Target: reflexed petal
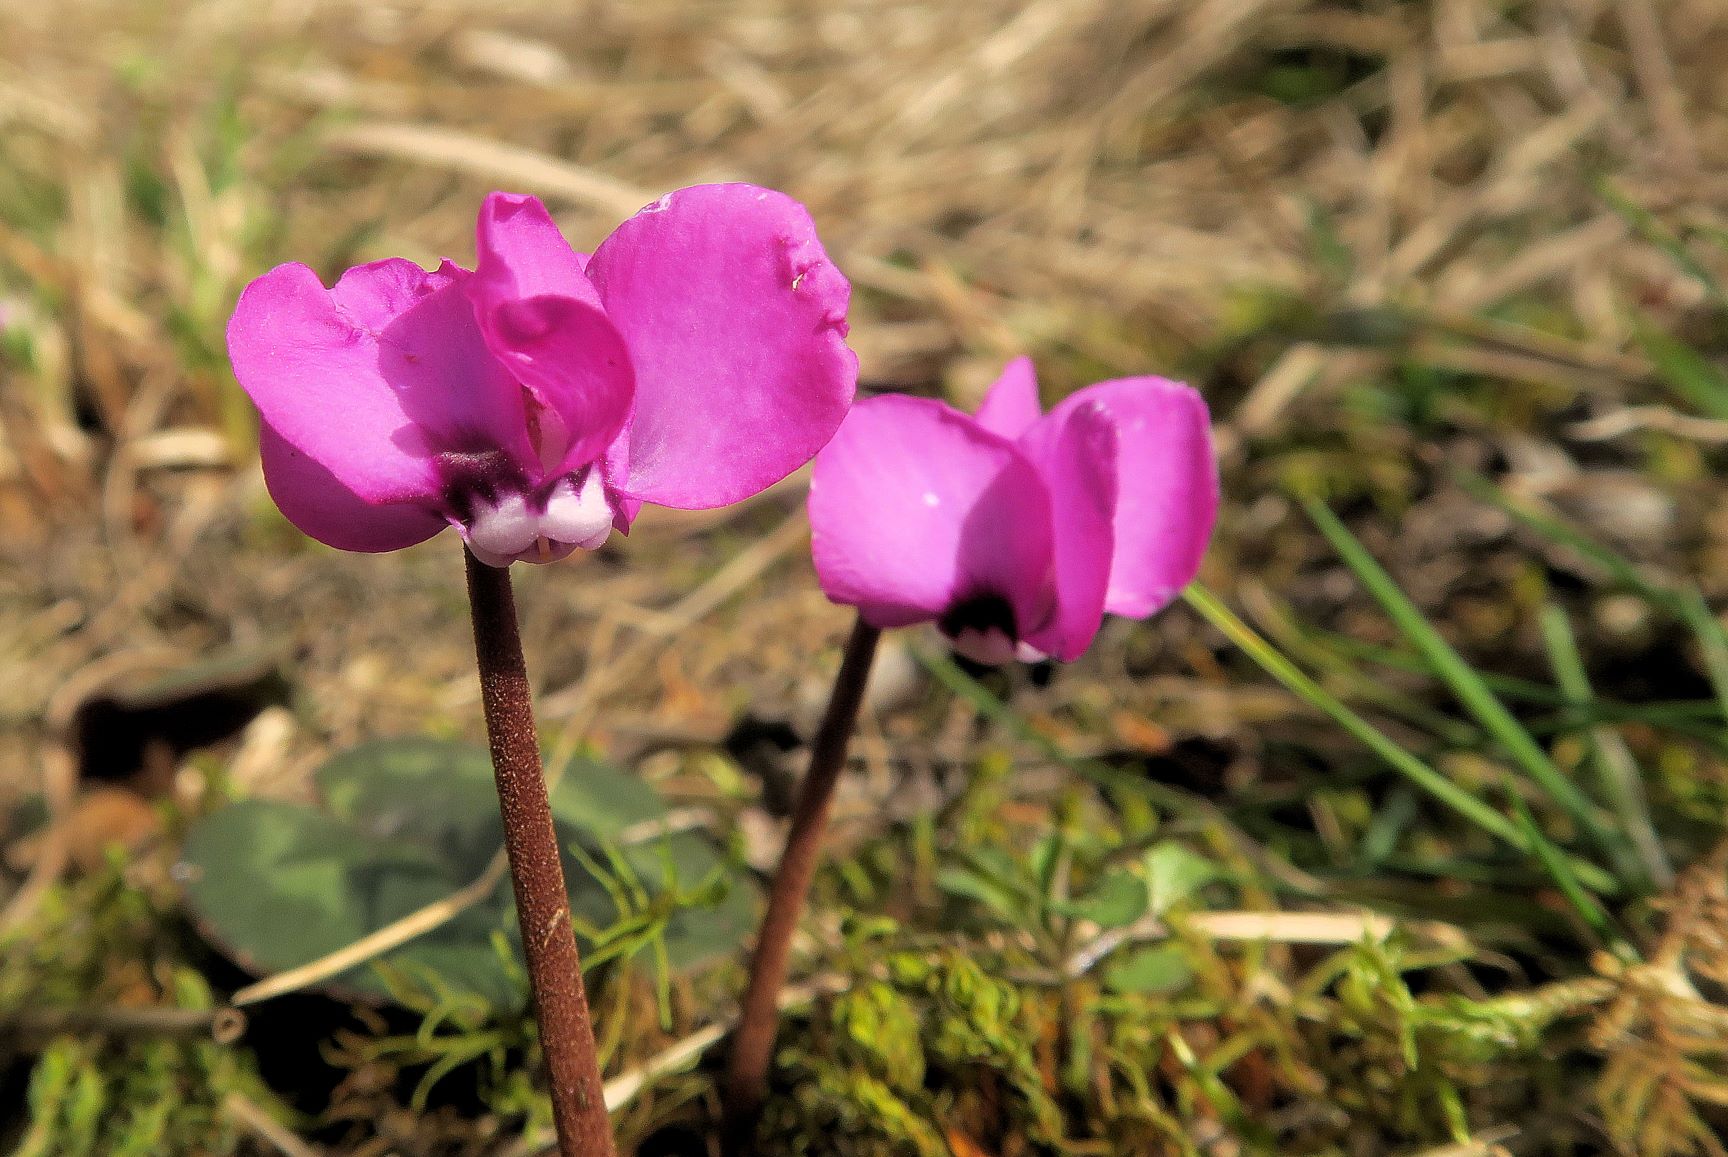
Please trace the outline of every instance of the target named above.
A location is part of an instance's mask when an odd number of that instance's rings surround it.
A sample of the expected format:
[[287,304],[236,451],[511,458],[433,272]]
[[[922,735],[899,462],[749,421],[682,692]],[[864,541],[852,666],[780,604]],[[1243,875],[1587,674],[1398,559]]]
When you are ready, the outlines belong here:
[[634,378],[622,338],[605,316],[593,287],[583,272],[585,260],[571,249],[538,198],[494,193],[484,201],[477,223],[478,268],[465,285],[489,351],[532,392],[542,411],[530,415],[542,463],[549,474],[566,473],[596,460],[623,427],[630,413]]
[[1113,419],[1098,402],[1082,402],[1055,413],[1050,421],[1038,423],[1019,443],[1043,475],[1052,500],[1057,604],[1044,627],[1027,633],[1026,641],[1041,651],[1064,661],[1076,660],[1090,644],[1101,623],[1112,564],[1113,529],[1112,518],[1117,501],[1117,437]]
[[382,552],[404,548],[431,538],[449,524],[437,511],[409,503],[380,503],[364,500],[342,485],[328,470],[290,445],[266,422],[260,426],[260,447],[265,479],[273,499],[289,521],[310,537],[343,551]]
[[849,284],[826,257],[805,209],[782,194],[746,185],[697,186],[670,194],[625,222],[598,247],[586,269],[612,321],[624,336],[634,366],[636,390],[625,491],[636,498],[679,508],[706,508],[742,500],[788,475],[826,443],[844,417],[856,386],[857,360],[844,343]]
[[1198,393],[1186,385],[1154,376],[1107,381],[1081,390],[1052,411],[1052,419],[1070,408],[1099,405],[1115,427],[1117,446],[1117,493],[1114,521],[1115,543],[1105,608],[1111,613],[1144,618],[1165,606],[1195,577],[1215,523],[1219,499],[1219,484],[1207,409]]
[[1001,375],[987,393],[977,411],[977,419],[985,428],[1015,440],[1036,424],[1043,414],[1033,362],[1027,357],[1018,357],[1009,362]]
[[1032,463],[1010,442],[983,429],[972,419],[936,401],[888,395],[856,404],[832,442],[817,456],[809,498],[813,556],[823,591],[835,602],[859,607],[866,621],[883,628],[939,618],[966,598],[994,593],[1008,600],[1021,627],[1043,621],[1052,604],[1050,501]]
[[436,456],[451,452],[474,454],[500,451],[517,464],[534,463],[520,388],[488,354],[459,281],[467,275],[450,264],[431,274],[408,261],[395,259],[350,269],[331,291],[304,265],[282,265],[256,280],[244,290],[228,328],[228,346],[237,379],[281,438],[324,467],[359,499],[370,502],[429,501],[443,491]]
[[634,391],[631,361],[621,337],[601,309],[569,297],[541,296],[498,303],[489,309],[476,301],[488,348],[532,393],[539,407],[528,418],[541,461],[549,475],[567,473],[598,460],[626,425]]
[[601,302],[585,274],[586,258],[572,249],[537,197],[495,192],[485,197],[477,221],[477,267],[474,275],[490,302],[546,295],[572,297],[597,306]]

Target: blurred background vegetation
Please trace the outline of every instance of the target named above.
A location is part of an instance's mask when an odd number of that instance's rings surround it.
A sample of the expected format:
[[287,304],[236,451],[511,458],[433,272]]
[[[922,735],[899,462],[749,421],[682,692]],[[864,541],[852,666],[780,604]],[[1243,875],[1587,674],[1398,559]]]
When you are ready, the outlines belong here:
[[[272,510],[256,465],[253,419],[227,368],[221,331],[241,285],[277,261],[304,260],[325,275],[383,255],[471,260],[474,206],[493,187],[540,194],[581,249],[669,187],[743,178],[803,199],[855,290],[851,329],[867,390],[915,390],[970,406],[1011,355],[1035,356],[1050,400],[1101,377],[1155,372],[1196,383],[1216,417],[1227,501],[1200,590],[1150,623],[1111,622],[1081,664],[971,679],[916,632],[895,636],[877,680],[799,963],[762,1151],[1003,1157],[1039,1153],[1728,1154],[1728,509],[1720,476],[1728,423],[1728,12],[1718,0],[668,0],[575,4],[498,0],[65,0],[0,8],[0,1147],[28,1154],[523,1155],[549,1142],[486,797],[468,747],[481,725],[452,539],[386,557],[343,556],[305,541]],[[694,516],[655,511],[597,554],[516,573],[561,805],[621,1138],[647,1155],[708,1152],[714,1058],[741,981],[740,944],[848,618],[814,588],[797,477],[741,508]]]

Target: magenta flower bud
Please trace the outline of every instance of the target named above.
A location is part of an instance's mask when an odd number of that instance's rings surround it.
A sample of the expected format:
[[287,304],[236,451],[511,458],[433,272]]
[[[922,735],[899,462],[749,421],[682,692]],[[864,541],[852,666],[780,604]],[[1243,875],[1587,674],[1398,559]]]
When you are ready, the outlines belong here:
[[937,401],[892,394],[856,404],[831,443],[817,455],[809,501],[815,566],[823,590],[833,602],[857,607],[865,622],[883,628],[935,621],[962,655],[986,664],[1051,656],[1067,661],[1080,657],[1099,629],[1104,612],[1142,619],[1162,608],[1195,576],[1215,521],[1220,492],[1207,411],[1199,395],[1187,385],[1153,377],[1118,379],[1086,387],[1043,414],[1031,361],[1022,358],[1010,363],[973,418]]
[[492,565],[557,559],[626,531],[643,502],[691,510],[731,504],[764,489],[805,463],[836,432],[856,389],[857,359],[845,344],[849,283],[829,261],[802,206],[775,191],[735,184],[692,187],[668,195],[619,226],[589,258],[571,249],[536,198],[495,193],[485,199],[478,222],[476,270],[445,263],[433,272],[398,258],[352,268],[329,290],[304,264],[281,265],[246,287],[227,331],[236,378],[260,410],[262,458],[269,491],[285,515],[306,534],[339,549],[374,552],[406,548],[454,524],[477,557]]

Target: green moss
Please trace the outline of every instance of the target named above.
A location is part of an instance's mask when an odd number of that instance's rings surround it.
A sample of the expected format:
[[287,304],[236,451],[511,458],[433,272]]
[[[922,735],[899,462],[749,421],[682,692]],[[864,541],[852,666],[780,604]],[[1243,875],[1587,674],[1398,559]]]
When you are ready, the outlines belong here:
[[0,942],[0,1022],[30,1015],[39,1026],[58,1013],[75,1010],[84,1022],[75,1030],[31,1029],[22,1035],[32,1058],[28,1089],[28,1123],[16,1157],[194,1157],[235,1151],[240,1134],[224,1102],[235,1095],[270,1110],[277,1100],[258,1078],[250,1051],[196,1033],[158,1034],[101,1028],[100,1010],[149,1008],[209,1010],[215,1002],[206,980],[177,952],[176,921],[159,898],[129,884],[117,862],[100,874],[52,889],[32,917]]

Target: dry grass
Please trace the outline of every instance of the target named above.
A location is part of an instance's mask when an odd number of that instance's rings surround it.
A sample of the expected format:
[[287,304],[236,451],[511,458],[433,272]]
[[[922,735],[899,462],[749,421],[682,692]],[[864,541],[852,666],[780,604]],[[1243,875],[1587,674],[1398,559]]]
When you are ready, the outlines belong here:
[[[1469,0],[1383,6],[1226,0],[1194,4],[1076,0],[1000,3],[408,4],[188,2],[138,5],[71,0],[0,15],[5,212],[0,218],[0,301],[29,368],[13,365],[0,412],[0,521],[5,531],[8,659],[40,677],[12,682],[0,710],[15,723],[39,722],[50,692],[95,655],[167,644],[183,654],[233,639],[293,637],[344,710],[319,719],[334,735],[397,723],[390,702],[419,702],[422,678],[461,707],[460,637],[445,630],[448,662],[418,654],[412,689],[364,623],[330,654],[320,628],[365,594],[423,622],[449,609],[418,589],[426,561],[256,560],[234,538],[260,505],[243,414],[221,360],[220,326],[242,281],[273,260],[304,259],[326,271],[381,254],[466,257],[476,196],[495,185],[542,193],[577,243],[592,243],[633,206],[676,184],[736,176],[782,187],[805,200],[860,289],[853,330],[869,385],[943,390],[969,401],[1007,355],[1032,349],[1062,389],[1099,375],[1156,369],[1200,374],[1223,426],[1231,463],[1388,359],[1323,321],[1392,305],[1415,318],[1415,338],[1433,363],[1539,388],[1581,390],[1613,410],[1648,372],[1628,346],[1628,300],[1682,315],[1700,292],[1611,212],[1591,187],[1599,176],[1675,222],[1722,229],[1728,138],[1717,62],[1728,47],[1728,22],[1713,0],[1547,3],[1518,9]],[[538,637],[576,639],[597,617],[666,601],[688,583],[586,566]],[[1218,359],[1269,297],[1309,302],[1316,336]],[[732,612],[752,636],[789,640],[839,622],[804,594]],[[1481,320],[1506,302],[1537,302],[1536,326]],[[29,780],[30,745],[11,744],[9,781]],[[1292,77],[1318,89],[1307,102],[1267,96]],[[757,665],[800,666],[812,648],[802,643]],[[548,660],[554,691],[582,660]],[[638,705],[661,697],[637,680],[622,693]]]
[[[1442,463],[1500,454],[1523,489],[1611,516],[1630,500],[1580,464],[1599,446],[1617,464],[1651,427],[1685,448],[1720,438],[1667,408],[1633,335],[1639,315],[1681,332],[1704,324],[1704,289],[1603,199],[1604,185],[1681,231],[1728,233],[1728,12],[1718,0],[1440,0],[1351,4],[1298,0],[649,1],[639,3],[65,0],[0,9],[0,713],[0,802],[47,785],[69,807],[60,722],[83,689],[232,649],[277,648],[290,659],[300,709],[253,727],[238,758],[252,791],[293,795],[321,753],[367,735],[478,726],[451,541],[371,560],[305,547],[269,510],[253,460],[248,412],[225,367],[220,331],[240,285],[274,261],[304,260],[326,273],[381,255],[470,258],[474,205],[492,187],[540,193],[580,247],[668,187],[732,177],[780,187],[805,202],[856,290],[852,327],[867,387],[936,391],[970,404],[1008,356],[1032,351],[1057,390],[1125,372],[1186,374],[1203,387],[1219,421],[1230,503],[1209,575],[1270,619],[1314,550],[1280,498],[1282,479],[1328,438],[1367,448],[1350,491],[1406,504],[1416,592],[1477,639],[1507,632],[1503,611],[1473,600],[1456,547],[1473,529],[1415,478]],[[518,580],[550,730],[618,751],[649,738],[705,743],[747,709],[796,714],[846,620],[820,598],[802,560],[797,482],[721,517],[649,514],[629,543]],[[1147,628],[1111,627],[1092,660],[1030,703],[1095,721],[1062,736],[1078,749],[1155,746],[1198,734],[1241,746],[1233,777],[1258,775],[1258,728],[1291,715],[1285,697],[1224,674],[1209,636],[1180,611]],[[1412,361],[1501,392],[1492,406],[1448,410],[1458,437],[1443,447],[1362,429],[1340,399]],[[1728,526],[1697,451],[1678,506],[1664,493],[1625,530],[1659,564],[1727,590]],[[970,716],[874,723],[861,748],[876,771],[914,726],[940,757],[962,743]],[[1310,596],[1351,626],[1349,600],[1321,586]],[[1597,443],[1561,433],[1562,421],[1594,420]],[[1691,253],[1728,280],[1722,247]]]

